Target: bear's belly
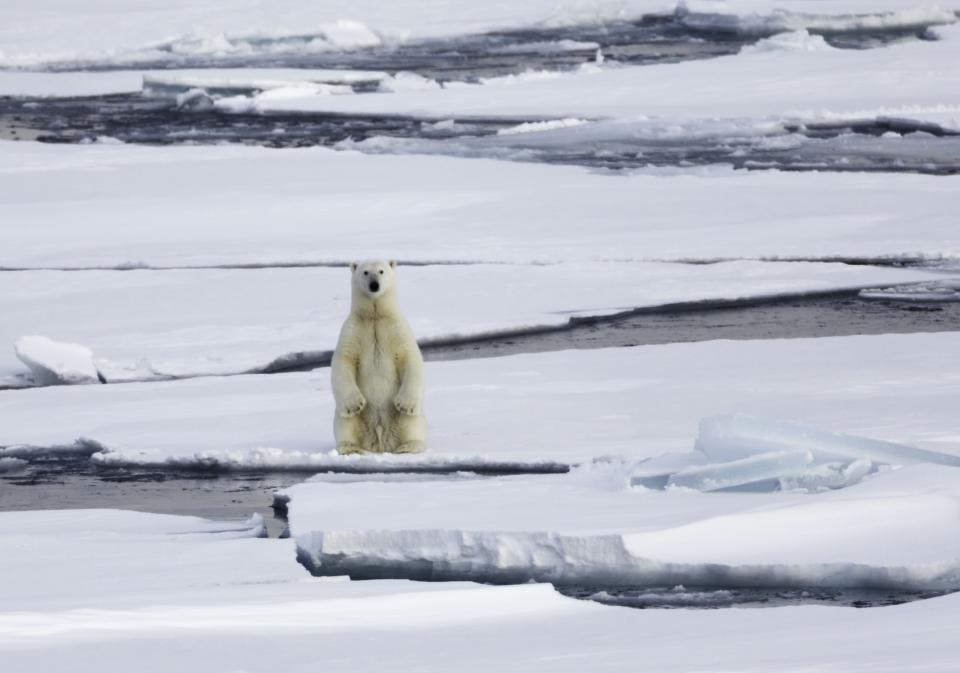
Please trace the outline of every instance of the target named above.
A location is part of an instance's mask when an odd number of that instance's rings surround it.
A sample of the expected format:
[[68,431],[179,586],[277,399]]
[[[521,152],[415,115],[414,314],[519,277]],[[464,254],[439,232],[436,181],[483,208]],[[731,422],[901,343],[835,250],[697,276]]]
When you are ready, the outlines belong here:
[[371,349],[361,355],[359,363],[357,380],[361,391],[367,401],[368,407],[379,408],[392,408],[393,400],[399,388],[399,374],[393,357],[379,349]]

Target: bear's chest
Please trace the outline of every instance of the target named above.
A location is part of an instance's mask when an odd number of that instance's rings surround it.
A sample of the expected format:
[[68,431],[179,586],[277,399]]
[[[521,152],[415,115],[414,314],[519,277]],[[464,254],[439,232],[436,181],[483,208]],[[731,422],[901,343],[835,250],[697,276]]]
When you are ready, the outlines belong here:
[[358,372],[360,381],[368,387],[382,388],[386,390],[392,390],[398,381],[399,359],[399,350],[397,346],[397,336],[395,327],[391,322],[378,320],[368,322],[362,326],[363,333],[359,341],[362,346],[360,352]]

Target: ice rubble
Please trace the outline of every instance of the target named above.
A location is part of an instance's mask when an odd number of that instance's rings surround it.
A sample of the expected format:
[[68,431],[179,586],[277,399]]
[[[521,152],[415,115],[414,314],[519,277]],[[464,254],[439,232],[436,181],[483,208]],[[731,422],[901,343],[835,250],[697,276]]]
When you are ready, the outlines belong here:
[[744,53],[779,51],[821,51],[835,49],[820,35],[812,35],[806,30],[802,29],[796,31],[777,34],[763,39],[752,45],[746,45],[740,50]]
[[17,356],[32,371],[35,381],[40,385],[66,385],[100,383],[99,376],[93,361],[93,352],[84,346],[72,343],[58,342],[43,336],[23,336],[14,343],[14,350]]
[[960,467],[960,456],[862,437],[829,432],[805,425],[778,420],[736,414],[706,418],[701,421],[691,464],[674,469],[672,458],[654,460],[642,465],[632,479],[633,485],[651,488],[687,488],[706,492],[738,488],[757,490],[804,490],[812,492],[850,487],[882,466],[924,463]]

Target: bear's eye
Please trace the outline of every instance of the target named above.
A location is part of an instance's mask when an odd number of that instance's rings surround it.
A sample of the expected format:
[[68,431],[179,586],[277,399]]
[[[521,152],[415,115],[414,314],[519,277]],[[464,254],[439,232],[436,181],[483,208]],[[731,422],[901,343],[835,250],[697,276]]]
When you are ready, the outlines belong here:
[[364,275],[366,276],[368,275],[368,271],[364,271]]
[[380,270],[379,273],[381,275],[383,275],[384,271],[383,273],[383,270]]

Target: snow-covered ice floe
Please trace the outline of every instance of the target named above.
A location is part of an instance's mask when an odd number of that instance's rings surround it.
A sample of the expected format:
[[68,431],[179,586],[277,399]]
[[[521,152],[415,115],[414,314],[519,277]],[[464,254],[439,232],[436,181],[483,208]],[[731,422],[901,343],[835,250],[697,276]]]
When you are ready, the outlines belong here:
[[[256,539],[256,523],[217,523],[191,518],[117,511],[85,510],[0,513],[0,594],[0,656],[10,670],[55,673],[167,672],[197,661],[222,670],[313,672],[332,663],[347,672],[377,670],[389,651],[391,671],[447,670],[452,660],[463,671],[509,670],[557,673],[582,671],[584,659],[627,670],[641,660],[663,662],[663,672],[713,669],[788,670],[797,664],[796,635],[810,633],[818,645],[802,655],[805,666],[830,667],[849,660],[883,673],[897,673],[910,667],[947,671],[960,655],[953,618],[960,604],[958,594],[879,610],[786,607],[775,610],[695,611],[620,610],[565,598],[546,585],[489,586],[463,583],[428,584],[403,581],[352,582],[342,578],[312,578],[295,562],[294,541]],[[689,647],[691,633],[697,633],[698,647]]]
[[401,577],[424,580],[471,579],[492,582],[548,581],[562,584],[668,586],[745,586],[930,589],[960,590],[960,537],[943,533],[960,526],[960,469],[921,465],[883,472],[851,488],[818,494],[778,493],[709,494],[683,489],[663,492],[626,487],[630,466],[603,463],[582,467],[567,475],[505,477],[495,480],[461,480],[444,482],[332,483],[319,476],[288,489],[290,525],[303,561],[316,575],[348,573],[356,577]]
[[[27,362],[33,371],[53,373],[35,377],[37,384],[77,383],[116,382],[258,372],[301,362],[321,363],[335,346],[339,328],[349,311],[349,280],[346,268],[300,268],[143,270],[129,271],[26,271],[0,274],[0,312],[17,317],[0,324],[0,343],[16,341],[23,333],[46,334],[77,343],[74,375],[59,366],[50,353],[52,342],[32,339],[18,347],[19,359],[0,353],[0,373],[12,381]],[[546,265],[501,264],[402,266],[400,272],[401,303],[417,337],[428,344],[561,327],[578,318],[614,315],[642,307],[723,300],[733,301],[861,288],[878,283],[905,282],[936,278],[940,275],[920,269],[877,268],[823,263],[738,261],[704,265],[639,262],[588,262]],[[522,288],[506,306],[490,288]]]
[[392,257],[404,261],[572,262],[622,260],[705,260],[755,258],[865,258],[950,260],[960,257],[960,228],[954,226],[958,195],[952,181],[912,175],[745,172],[718,169],[678,175],[637,174],[616,178],[575,168],[421,156],[374,156],[316,148],[281,150],[251,147],[153,147],[93,144],[84,146],[5,142],[0,145],[0,221],[14,223],[5,229],[0,268],[150,267],[348,262],[357,257]]
[[[198,518],[116,510],[50,510],[0,513],[0,542],[5,550],[0,560],[0,650],[8,661],[9,651],[30,643],[56,647],[79,638],[134,637],[165,628],[244,633],[296,629],[298,623],[321,629],[337,623],[334,615],[355,600],[375,598],[388,602],[404,594],[414,600],[444,591],[467,601],[471,586],[426,587],[404,582],[358,583],[314,580],[297,563],[292,540],[266,539],[262,520],[257,514],[247,521],[210,521]],[[110,657],[98,657],[100,667]]]
[[[80,436],[108,448],[101,459],[116,464],[191,464],[232,469],[335,468],[339,461],[356,469],[351,461],[384,462],[448,461],[454,467],[478,456],[488,463],[581,463],[606,454],[634,460],[668,454],[690,454],[701,418],[740,412],[771,418],[789,418],[812,426],[957,455],[960,451],[954,404],[959,387],[954,373],[960,366],[960,335],[955,333],[758,341],[722,341],[518,355],[480,360],[428,362],[425,405],[430,451],[421,456],[386,458],[374,456],[345,459],[333,455],[333,407],[328,371],[79,387],[56,387],[0,392],[4,423],[0,433],[0,446],[70,447]],[[704,463],[703,459],[671,467],[669,472]]]

